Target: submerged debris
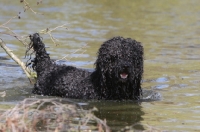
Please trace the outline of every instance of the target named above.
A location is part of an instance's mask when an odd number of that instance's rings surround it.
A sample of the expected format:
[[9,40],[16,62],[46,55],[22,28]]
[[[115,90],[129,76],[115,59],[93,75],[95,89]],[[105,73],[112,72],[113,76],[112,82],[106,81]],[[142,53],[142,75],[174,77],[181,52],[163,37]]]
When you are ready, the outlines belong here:
[[64,99],[44,99],[28,98],[18,104],[13,108],[10,110],[5,111],[0,117],[0,131],[3,132],[11,131],[20,132],[44,131],[52,131],[56,132],[61,131],[95,131],[106,132],[110,131],[109,127],[107,126],[105,121],[103,121],[96,117],[93,113],[96,109],[97,108],[94,108],[90,110],[84,110],[78,105],[68,100]]

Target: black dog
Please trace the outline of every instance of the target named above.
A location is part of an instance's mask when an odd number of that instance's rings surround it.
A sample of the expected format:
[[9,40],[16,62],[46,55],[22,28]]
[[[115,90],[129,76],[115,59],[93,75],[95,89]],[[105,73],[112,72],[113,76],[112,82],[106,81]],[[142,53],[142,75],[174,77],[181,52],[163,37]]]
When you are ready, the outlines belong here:
[[93,73],[86,70],[77,68],[72,66],[60,65],[55,64],[50,58],[45,49],[45,46],[40,37],[38,33],[36,33],[30,36],[31,41],[30,46],[34,48],[35,54],[35,58],[32,62],[32,67],[37,73],[37,81],[34,86],[33,93],[43,95],[57,96],[70,98],[83,99],[102,99],[115,100],[130,99],[132,100],[139,99],[142,91],[141,88],[141,82],[143,71],[143,48],[140,43],[136,41],[129,38],[125,39],[122,37],[115,37],[103,43],[98,51],[98,55],[97,59],[95,63],[96,67]]

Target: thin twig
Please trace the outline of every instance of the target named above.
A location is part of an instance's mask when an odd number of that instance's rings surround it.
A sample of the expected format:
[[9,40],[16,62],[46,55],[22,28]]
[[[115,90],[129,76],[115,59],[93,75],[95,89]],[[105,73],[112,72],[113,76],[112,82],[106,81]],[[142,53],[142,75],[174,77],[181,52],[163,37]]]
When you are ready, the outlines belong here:
[[19,17],[17,16],[19,15],[15,16],[11,18],[6,22],[1,25],[0,26],[1,27],[8,24],[8,22],[9,24],[11,20],[17,17]]
[[[86,46],[83,46],[80,48],[69,54],[73,54],[74,54],[82,50],[84,50],[80,53],[82,54],[87,51],[82,49],[84,48],[88,45],[84,45]],[[68,56],[70,55],[68,54],[66,55],[60,59],[59,59],[53,62],[57,62],[63,60],[65,60],[63,59],[69,60],[73,57],[68,58],[70,59],[66,59]]]
[[21,37],[18,35],[12,30],[7,26],[6,25],[10,23],[12,19],[16,18],[17,17],[19,16],[17,15],[11,18],[7,21],[4,23],[0,25],[0,28],[3,28],[9,31],[11,33],[4,32],[0,32],[2,34],[4,34],[12,36],[19,40],[22,44],[27,45],[26,41],[25,41],[27,37],[28,36],[21,36]]
[[25,46],[27,46],[28,45],[26,41],[25,41],[28,36],[28,34],[25,38],[23,37],[19,38],[21,37],[19,36],[12,31],[9,27],[2,27],[7,29],[11,32],[13,33],[11,34],[12,33],[0,32],[2,34],[8,35],[14,37],[19,41]]
[[[28,45],[27,42],[25,40],[27,39],[28,35],[24,37],[24,36],[19,36],[11,30],[9,27],[2,27],[8,29],[11,33],[6,33],[6,32],[0,32],[2,34],[8,35],[16,38],[17,40],[19,40],[23,45],[27,46]],[[11,34],[12,33],[12,34]]]
[[53,31],[59,28],[63,28],[67,29],[66,25],[65,27],[66,24],[64,24],[59,26],[58,26],[50,30],[49,28],[44,29],[39,31],[39,33],[44,34],[48,34],[50,37],[53,43],[57,46],[58,44],[54,41],[60,41],[52,36],[52,31]]
[[[20,2],[24,4],[24,12],[25,12],[30,9],[32,13],[33,12],[35,14],[39,14],[43,15],[43,13],[39,13],[35,11],[30,7],[29,3],[25,0],[21,0]],[[41,4],[41,1],[40,2]],[[38,4],[38,3],[37,2],[37,4]]]

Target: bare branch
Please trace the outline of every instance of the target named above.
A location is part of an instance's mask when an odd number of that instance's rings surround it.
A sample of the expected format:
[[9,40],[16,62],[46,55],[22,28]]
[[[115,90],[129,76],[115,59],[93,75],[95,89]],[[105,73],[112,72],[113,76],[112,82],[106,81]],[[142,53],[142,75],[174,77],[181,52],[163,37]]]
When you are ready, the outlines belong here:
[[[11,29],[8,25],[13,19],[18,18],[20,19],[20,16],[18,16],[22,13],[20,12],[19,11],[18,15],[15,16],[11,18],[4,23],[0,25],[0,28],[5,30],[3,31],[1,31],[0,34],[3,34],[11,36],[15,38],[21,43],[26,46],[28,46],[28,45],[27,41],[26,41],[29,35],[23,35],[23,36],[18,34],[14,32],[15,31]],[[22,67],[22,68],[31,82],[33,82],[30,80],[31,74],[30,68],[27,72],[28,66],[27,69],[22,61],[21,63],[21,60],[17,58],[18,57],[14,55],[11,50],[7,47],[6,46],[3,42],[3,40],[0,40],[0,45],[13,60]],[[57,45],[56,42],[59,41],[59,40],[54,37],[53,37],[52,33],[53,31],[58,29],[59,28],[63,28],[67,29],[66,24],[62,24],[64,25],[61,25],[51,29],[51,30],[48,28],[44,30],[41,30],[41,33],[46,34],[48,34],[50,37],[53,43]],[[37,14],[42,14],[37,12],[32,9],[27,1],[28,0],[20,0],[21,4],[22,2],[24,6],[24,12],[28,10],[30,10],[32,13]],[[36,3],[38,4],[42,3],[42,0],[40,0]]]
[[52,31],[57,30],[55,29],[62,28],[67,29],[66,24],[65,24],[58,26],[50,30],[49,28],[44,29],[39,31],[39,33],[44,34],[48,34],[50,37],[53,43],[57,46],[58,44],[57,45],[56,41],[60,41],[59,40],[52,36]]
[[0,44],[1,46],[5,51],[17,64],[21,66],[21,67],[24,71],[28,78],[29,78],[30,82],[32,82],[31,72],[19,58],[14,54],[12,52],[4,43],[2,39],[0,39]]
[[8,29],[7,30],[11,33],[4,32],[0,32],[2,34],[8,35],[14,37],[18,40],[24,45],[27,46],[28,45],[26,41],[26,40],[28,37],[28,35],[24,36],[20,36],[15,33],[8,27],[3,26],[2,28]]
[[[10,36],[14,37],[22,43],[22,44],[26,46],[28,45],[26,41],[26,40],[28,37],[28,35],[24,36],[17,35],[12,29],[9,29],[11,28],[7,26],[11,21],[12,20],[18,17],[19,18],[21,17],[18,15],[22,13],[20,11],[19,14],[9,19],[9,20],[4,23],[0,25],[0,28],[6,29],[8,32],[0,32],[2,34],[10,35]],[[39,13],[35,11],[30,7],[28,2],[25,0],[20,0],[20,2],[24,4],[24,10],[25,8],[24,12],[27,10],[31,10],[31,12],[33,12],[35,14],[41,14],[43,13]],[[42,0],[41,0],[36,4],[42,3]]]
[[12,36],[19,40],[23,45],[27,45],[26,41],[25,41],[27,37],[28,36],[21,36],[17,35],[14,31],[7,26],[6,25],[10,23],[12,19],[13,20],[15,18],[20,17],[17,15],[11,18],[7,21],[1,25],[0,24],[0,28],[3,28],[9,31],[7,32],[0,32],[2,34],[4,34]]
[[[20,2],[24,4],[24,11],[25,13],[28,9],[29,10],[35,14],[38,14],[43,15],[43,13],[39,13],[35,11],[30,7],[29,3],[25,0],[21,0]],[[37,6],[39,3],[41,3],[42,0],[40,0],[40,2],[37,2]]]

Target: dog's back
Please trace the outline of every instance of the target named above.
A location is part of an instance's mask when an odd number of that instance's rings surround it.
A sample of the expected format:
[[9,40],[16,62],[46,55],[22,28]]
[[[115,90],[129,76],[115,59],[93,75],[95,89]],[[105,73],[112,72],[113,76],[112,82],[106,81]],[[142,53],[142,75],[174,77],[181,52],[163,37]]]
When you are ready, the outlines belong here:
[[33,48],[35,52],[35,57],[33,61],[32,60],[32,65],[33,69],[37,72],[37,81],[34,86],[33,93],[42,95],[57,96],[73,98],[93,98],[97,95],[93,94],[94,88],[91,82],[90,75],[92,74],[88,70],[76,68],[76,67],[64,65],[58,65],[53,62],[50,58],[49,54],[46,51],[45,46],[41,39],[40,34],[36,33],[31,36],[30,37],[31,40],[30,47],[34,47]]
[[[91,72],[88,71],[84,69],[80,69],[72,66],[60,65],[59,65],[54,64],[50,65],[43,71],[38,74],[37,81],[34,88],[33,93],[42,95],[57,96],[73,98],[83,98],[88,97],[89,99],[91,92],[87,93],[88,89],[94,89],[90,78]],[[81,84],[82,82],[82,86]]]

